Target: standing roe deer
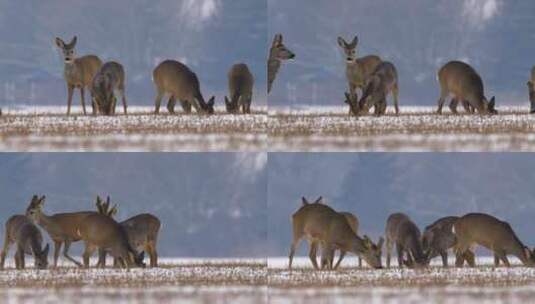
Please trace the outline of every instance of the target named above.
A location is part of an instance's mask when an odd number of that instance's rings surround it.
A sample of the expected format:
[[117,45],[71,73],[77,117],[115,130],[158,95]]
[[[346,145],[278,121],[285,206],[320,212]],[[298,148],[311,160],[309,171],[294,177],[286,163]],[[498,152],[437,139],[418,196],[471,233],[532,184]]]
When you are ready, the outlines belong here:
[[[344,258],[346,253],[345,251],[341,251],[338,261],[337,261],[333,268],[334,257],[334,253],[326,253],[325,256],[322,252],[322,257],[321,268],[323,269],[326,267],[336,270],[339,266]],[[359,222],[357,217],[353,214],[349,212],[339,212],[339,214],[343,215],[354,233],[358,235]],[[359,255],[358,259],[358,263],[359,267],[362,267],[362,259]],[[326,257],[331,257],[331,260],[327,260]]]
[[155,104],[155,114],[159,114],[161,100],[166,93],[170,94],[167,108],[170,113],[174,113],[174,108],[177,98],[180,102],[185,113],[191,113],[191,107],[193,106],[199,114],[214,114],[214,103],[215,97],[213,96],[206,102],[200,90],[200,84],[196,74],[189,69],[186,65],[174,60],[165,60],[156,67],[153,72],[153,80],[156,87],[157,93]]
[[239,63],[232,66],[228,74],[228,82],[230,101],[225,95],[225,102],[227,113],[238,113],[241,109],[244,114],[249,114],[253,92],[254,78],[249,70],[247,65],[243,63]]
[[74,88],[79,88],[80,92],[81,103],[84,115],[86,114],[85,99],[85,88],[90,86],[94,76],[102,64],[101,60],[96,55],[88,55],[76,58],[75,47],[78,38],[75,35],[72,40],[67,45],[61,38],[56,37],[55,41],[58,48],[62,51],[64,59],[64,78],[66,82],[68,91],[67,108],[67,115],[71,114],[70,113]]
[[[383,239],[381,238],[376,246],[368,237],[361,238],[353,232],[344,215],[340,214],[328,206],[316,203],[311,204],[303,197],[303,206],[296,212],[292,215],[293,237],[290,250],[289,259],[289,268],[291,269],[294,254],[299,242],[302,238],[306,238],[311,245],[309,255],[315,269],[319,269],[316,259],[316,254],[317,244],[321,244],[325,252],[331,254],[337,249],[344,251],[348,251],[360,256],[371,266],[375,268],[381,268],[381,250]],[[329,261],[333,257],[327,256],[324,258]]]
[[535,113],[535,65],[531,70],[531,75],[530,79],[527,83],[529,95],[530,105],[530,112],[531,114]]
[[[511,266],[506,255],[511,254],[520,259],[523,264],[531,267],[534,263],[532,253],[518,238],[509,224],[490,215],[481,213],[469,213],[459,218],[454,224],[452,230],[457,239],[455,250],[457,257],[456,266],[461,267],[464,263],[464,258],[459,255],[468,251],[475,245],[480,245],[494,252],[494,260],[495,266],[499,266],[500,260],[507,266]],[[475,266],[474,260],[468,262],[471,267]]]
[[17,250],[14,257],[15,261],[16,269],[25,269],[25,254],[29,255],[33,255],[34,261],[34,267],[37,269],[46,269],[48,265],[48,259],[49,245],[47,244],[44,249],[41,249],[43,239],[41,233],[37,227],[33,224],[29,218],[23,215],[14,215],[7,220],[5,227],[5,235],[3,247],[0,259],[0,269],[4,269],[5,259],[11,245],[15,242]]
[[423,249],[426,256],[430,259],[440,255],[442,259],[443,266],[448,267],[448,255],[447,250],[454,247],[456,243],[456,237],[452,231],[453,224],[456,222],[459,217],[455,216],[447,216],[439,219],[425,228],[422,238]]
[[351,99],[358,100],[357,89],[361,89],[363,92],[369,78],[376,69],[377,67],[382,61],[380,57],[375,55],[369,55],[361,58],[357,58],[357,53],[356,49],[358,44],[358,38],[356,35],[352,41],[353,42],[348,43],[342,37],[338,37],[337,41],[339,46],[341,47],[346,57],[346,78],[348,82],[349,94]]
[[94,77],[92,82],[91,89],[92,103],[95,115],[100,112],[106,115],[111,115],[115,114],[116,102],[119,96],[123,99],[122,100],[124,110],[124,114],[127,114],[127,103],[125,93],[125,74],[123,66],[117,62],[112,61],[104,64],[98,71]]
[[144,266],[143,261],[143,253],[139,254],[129,245],[128,238],[123,228],[114,220],[110,217],[106,215],[93,213],[84,217],[77,230],[80,239],[84,241],[85,247],[83,255],[83,263],[85,268],[89,268],[90,258],[97,249],[104,252],[109,252],[118,262],[118,264],[124,268],[129,268],[132,266]]
[[[374,105],[374,112],[376,116],[384,115],[386,112],[387,101],[386,100],[389,94],[392,93],[393,97],[396,115],[399,114],[398,99],[399,90],[398,85],[398,76],[397,71],[394,65],[387,61],[383,61],[378,65],[376,69],[368,79],[367,83],[362,96],[358,103],[358,107],[354,105],[350,107],[354,115],[358,115],[362,113],[368,113],[370,107]],[[354,112],[356,108],[359,112]]]
[[286,60],[295,59],[295,54],[288,49],[283,43],[283,38],[282,34],[275,34],[274,38],[270,49],[269,56],[267,63],[268,67],[268,94],[270,93],[273,83],[280,67],[282,63],[282,61]]
[[54,266],[56,269],[59,256],[59,252],[63,243],[64,245],[63,256],[81,268],[82,264],[71,257],[68,253],[71,243],[79,241],[81,239],[78,232],[83,221],[86,217],[92,214],[96,214],[96,212],[91,211],[87,211],[68,213],[60,213],[49,216],[43,213],[43,208],[45,196],[39,197],[34,195],[26,211],[26,215],[35,223],[42,227],[49,235],[54,242]]
[[[386,239],[386,246],[387,256],[386,258],[387,268],[390,268],[390,263],[392,247],[395,243],[398,256],[398,264],[400,268],[404,265],[410,267],[414,266],[419,267],[428,266],[428,260],[423,251],[422,247],[420,230],[418,228],[407,215],[400,213],[394,213],[388,217],[385,231]],[[406,253],[407,259],[403,260]]]
[[[137,215],[119,223],[124,230],[127,236],[129,244],[135,251],[140,252],[146,251],[150,257],[150,267],[157,267],[158,265],[157,261],[158,257],[157,252],[157,245],[158,235],[161,225],[160,220],[155,216],[147,213]],[[97,209],[99,213],[112,217],[116,214],[117,210],[115,206],[110,209],[110,199],[108,195],[107,200],[104,204],[100,198],[101,197],[97,197]],[[98,266],[103,267],[106,265],[106,257],[105,252],[100,252],[100,254]]]
[[495,107],[495,99],[493,96],[489,102],[484,94],[484,86],[481,78],[475,70],[469,65],[463,62],[457,61],[450,61],[441,68],[438,73],[438,79],[440,86],[440,97],[438,101],[438,106],[437,113],[441,115],[443,105],[447,97],[451,94],[458,100],[466,101],[481,114],[497,114]]

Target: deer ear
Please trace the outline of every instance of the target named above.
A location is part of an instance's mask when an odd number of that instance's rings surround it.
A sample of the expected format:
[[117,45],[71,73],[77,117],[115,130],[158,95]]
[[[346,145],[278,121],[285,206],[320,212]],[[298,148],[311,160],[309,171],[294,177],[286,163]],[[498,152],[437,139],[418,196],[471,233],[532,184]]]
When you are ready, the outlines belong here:
[[72,48],[76,45],[77,41],[77,36],[74,36],[71,41],[68,45],[70,45],[68,46]]
[[47,242],[47,244],[43,250],[42,253],[42,255],[47,256],[48,256],[49,250],[49,245]]
[[314,204],[320,203],[322,200],[322,196],[319,197],[319,198],[314,201]]
[[228,99],[226,95],[224,99],[225,100],[225,104],[228,105],[230,105],[230,101]]
[[495,97],[493,96],[489,102],[488,107],[489,109],[494,110],[495,108]]
[[305,197],[302,197],[302,201],[303,205],[308,205],[309,203]]
[[215,101],[215,96],[212,96],[209,100],[207,104],[212,107],[214,105]]
[[283,38],[282,34],[279,33],[275,35],[273,41],[272,45],[274,46],[282,44],[283,40]]
[[44,194],[39,200],[38,205],[43,205],[44,204],[45,196]]
[[343,48],[347,45],[347,44],[343,38],[339,36],[337,39],[338,45]]
[[61,38],[57,37],[55,39],[56,46],[60,48],[63,48],[65,45],[64,41]]
[[352,48],[355,48],[357,46],[358,42],[358,36],[355,36],[351,43],[348,45]]

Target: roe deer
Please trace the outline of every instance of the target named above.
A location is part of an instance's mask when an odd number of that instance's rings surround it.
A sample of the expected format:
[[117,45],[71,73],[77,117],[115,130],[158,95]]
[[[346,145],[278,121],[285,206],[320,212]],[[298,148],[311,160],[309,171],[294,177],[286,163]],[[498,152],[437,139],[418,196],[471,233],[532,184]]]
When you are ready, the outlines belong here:
[[469,65],[463,62],[457,61],[450,61],[441,68],[438,73],[438,79],[440,86],[440,97],[438,101],[438,106],[437,113],[441,115],[443,105],[447,97],[451,94],[457,99],[467,102],[481,114],[497,114],[495,107],[495,99],[493,96],[489,102],[484,94],[484,86],[481,78],[475,70]]
[[535,65],[531,70],[531,75],[530,79],[527,83],[529,95],[530,105],[530,113],[535,113]]
[[243,114],[249,114],[253,92],[254,78],[249,70],[247,65],[243,63],[239,63],[232,66],[228,74],[228,82],[230,101],[225,96],[225,102],[227,113],[238,113],[241,109]]
[[94,77],[92,82],[91,89],[92,102],[95,116],[99,112],[106,115],[111,115],[115,114],[116,102],[119,96],[123,99],[122,100],[124,110],[124,114],[127,114],[127,103],[125,93],[125,74],[123,66],[117,62],[112,61],[104,64],[98,71]]
[[[481,213],[469,213],[459,218],[454,224],[452,230],[457,239],[455,250],[457,257],[456,266],[461,267],[464,263],[463,258],[458,255],[467,251],[477,244],[494,252],[494,260],[495,266],[499,266],[500,260],[507,266],[511,266],[506,255],[513,255],[520,259],[525,266],[533,266],[533,258],[532,253],[518,238],[509,224],[490,215]],[[475,263],[469,261],[469,265],[473,267]]]
[[[157,267],[157,261],[158,257],[157,252],[157,245],[158,235],[161,225],[160,220],[155,216],[147,213],[137,215],[119,223],[124,230],[127,236],[129,244],[135,251],[140,252],[146,251],[150,257],[150,267]],[[110,208],[110,199],[108,195],[107,201],[104,204],[100,198],[101,197],[97,197],[97,208],[99,213],[112,217],[116,214],[117,210],[116,207]],[[106,258],[105,253],[101,252],[99,259],[99,266],[104,267],[106,264]]]
[[376,69],[368,79],[367,83],[362,96],[358,103],[358,107],[355,105],[351,106],[352,110],[358,109],[358,112],[353,112],[354,115],[358,115],[362,113],[368,113],[370,107],[374,106],[375,115],[379,116],[385,114],[387,104],[386,100],[390,92],[393,96],[396,115],[399,114],[398,99],[399,90],[398,87],[398,78],[397,71],[394,65],[387,61],[383,61],[378,65]]
[[[400,213],[394,213],[388,217],[385,231],[386,239],[386,247],[387,255],[386,260],[387,268],[390,268],[390,260],[392,247],[395,243],[398,257],[398,264],[400,268],[404,265],[410,267],[414,266],[419,267],[427,266],[428,260],[423,251],[422,247],[420,230],[418,228],[407,215]],[[403,260],[406,253],[407,259]]]
[[60,213],[49,216],[45,214],[42,209],[44,204],[45,196],[39,197],[35,194],[26,210],[26,215],[35,223],[42,227],[47,232],[54,243],[54,267],[57,267],[57,264],[61,247],[64,243],[63,256],[81,268],[82,264],[71,257],[68,253],[71,243],[78,241],[81,239],[78,232],[84,219],[91,214],[96,214],[96,212],[91,211],[87,211],[68,213]]
[[3,247],[0,259],[0,269],[4,269],[5,259],[11,245],[15,242],[17,250],[14,257],[15,261],[16,269],[25,269],[25,254],[29,255],[33,255],[34,261],[34,267],[37,269],[46,269],[48,265],[48,259],[49,245],[47,244],[43,250],[42,247],[42,243],[43,239],[41,233],[37,227],[32,223],[30,219],[23,215],[14,215],[7,220],[5,227],[5,235]]
[[88,55],[76,58],[75,47],[78,38],[75,35],[72,40],[67,45],[61,38],[56,37],[55,41],[58,48],[62,51],[64,59],[64,78],[66,82],[68,91],[67,108],[67,115],[71,114],[70,113],[74,88],[79,88],[80,92],[81,103],[84,115],[86,114],[85,99],[85,88],[90,86],[94,76],[102,64],[101,60],[96,55]]
[[83,263],[85,268],[89,267],[90,258],[97,249],[105,252],[109,252],[118,262],[123,268],[129,268],[132,266],[144,266],[143,261],[143,253],[139,254],[129,245],[128,238],[123,228],[114,220],[110,217],[106,215],[93,213],[83,218],[77,230],[80,239],[84,241],[85,245],[85,249],[83,255]]
[[[339,258],[333,268],[334,256],[334,252],[330,253],[326,253],[326,255],[322,257],[321,267],[322,269],[327,266],[332,269],[337,269],[345,256],[346,252],[341,250]],[[343,215],[354,233],[358,235],[359,222],[357,217],[353,214],[349,212],[339,212],[339,214]],[[359,267],[362,267],[362,259],[359,255],[358,259],[358,263]],[[326,257],[331,257],[331,260],[326,260]]]
[[358,58],[356,49],[358,44],[358,38],[356,35],[353,40],[349,43],[345,41],[343,37],[338,37],[337,41],[339,46],[341,47],[346,57],[346,78],[348,82],[349,94],[356,100],[358,100],[357,89],[364,91],[364,89],[368,79],[382,61],[380,57],[375,55],[369,55],[364,57]]
[[159,114],[161,100],[166,93],[170,94],[170,98],[168,102],[167,108],[170,113],[174,113],[174,108],[177,98],[180,102],[185,113],[191,113],[191,107],[193,106],[199,114],[214,114],[214,103],[215,97],[213,96],[206,102],[200,90],[200,85],[196,74],[189,69],[186,65],[174,60],[165,60],[156,67],[153,72],[153,79],[157,92],[155,103],[155,114]]
[[270,49],[269,56],[267,63],[268,67],[268,94],[270,93],[273,83],[280,67],[282,63],[282,61],[287,60],[294,59],[296,55],[286,47],[283,42],[283,38],[282,34],[275,34],[274,38]]
[[430,259],[440,255],[442,259],[443,266],[448,267],[448,255],[447,250],[454,247],[456,243],[456,236],[453,234],[452,229],[453,225],[459,217],[455,216],[447,216],[439,219],[425,228],[422,238],[422,242],[424,253]]
[[[309,255],[315,269],[319,269],[316,260],[316,252],[317,244],[321,244],[326,253],[333,253],[335,249],[339,249],[343,251],[348,251],[360,256],[371,266],[375,268],[381,268],[381,249],[383,241],[381,237],[376,246],[368,237],[361,238],[353,232],[344,215],[340,214],[333,209],[326,205],[317,203],[311,204],[303,197],[303,206],[296,212],[292,215],[293,237],[290,250],[289,259],[289,268],[291,269],[294,254],[299,242],[302,238],[306,238],[311,245]],[[324,258],[329,261],[332,257],[328,256]],[[322,200],[320,197],[317,201]]]

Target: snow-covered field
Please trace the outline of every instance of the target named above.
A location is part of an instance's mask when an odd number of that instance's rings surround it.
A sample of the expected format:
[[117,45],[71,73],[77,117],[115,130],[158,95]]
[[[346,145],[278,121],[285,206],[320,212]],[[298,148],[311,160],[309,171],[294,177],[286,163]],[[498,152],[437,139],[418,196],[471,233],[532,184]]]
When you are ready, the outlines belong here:
[[264,151],[267,143],[267,107],[255,107],[252,115],[226,115],[223,108],[216,108],[216,114],[210,116],[178,113],[171,115],[164,112],[159,115],[152,114],[152,107],[129,106],[129,115],[125,116],[120,112],[114,117],[82,115],[79,107],[73,107],[74,115],[65,116],[65,107],[26,107],[4,108],[0,117],[0,150],[6,151],[172,151]]
[[360,117],[348,116],[348,106],[326,107],[269,107],[269,146],[271,151],[535,151],[535,115],[529,115],[527,106],[504,106],[498,108],[500,114],[492,116],[468,115],[459,110],[459,115],[450,114],[446,108],[442,116],[435,115],[436,107],[426,106],[405,106],[400,108],[400,115],[396,116],[390,108],[385,116],[380,117],[368,116]]
[[31,267],[23,271],[13,269],[12,258],[8,258],[7,270],[0,271],[0,303],[194,303],[265,303],[267,291],[267,271],[265,259],[188,259],[162,258],[158,268],[135,268],[127,270],[109,268],[105,269],[78,269],[63,261],[58,269],[33,270],[31,259],[26,263]]
[[442,268],[439,259],[433,261],[431,267],[418,270],[397,268],[374,270],[366,267],[359,270],[355,257],[345,259],[341,269],[334,271],[314,271],[307,257],[296,258],[293,271],[287,269],[288,257],[268,258],[270,303],[522,303],[535,297],[535,268],[519,266],[519,260],[511,259],[515,266],[510,268],[500,267],[493,267],[493,259],[489,257],[479,257],[476,261],[478,268]]

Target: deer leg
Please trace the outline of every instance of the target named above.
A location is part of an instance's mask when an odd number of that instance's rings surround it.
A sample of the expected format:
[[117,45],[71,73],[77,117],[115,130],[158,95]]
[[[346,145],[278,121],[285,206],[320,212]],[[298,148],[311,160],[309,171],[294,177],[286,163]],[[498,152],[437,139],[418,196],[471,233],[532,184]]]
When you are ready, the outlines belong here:
[[396,246],[398,261],[398,265],[401,269],[405,263],[403,261],[404,254],[404,250],[402,246],[398,243],[397,242]]
[[293,242],[292,240],[289,256],[289,268],[291,271],[292,267],[293,257],[298,244],[299,244],[300,239],[298,238],[294,238]]
[[470,250],[466,250],[464,254],[464,258],[467,262],[470,267],[475,267],[475,254]]
[[83,114],[86,115],[85,98],[85,90],[83,86],[82,86],[78,89],[80,89],[80,93],[82,109],[83,109]]
[[362,268],[362,259],[359,255],[358,257],[358,267],[361,268]]
[[386,241],[386,260],[387,268],[390,268],[391,256],[392,245],[390,240],[387,236]]
[[505,265],[506,267],[510,267],[510,262],[509,262],[506,254],[504,253],[501,258],[501,259]]
[[[395,110],[396,115],[400,114],[399,113],[398,99],[399,89],[397,84],[396,84],[392,91],[393,98],[394,102]],[[386,99],[385,101],[385,109],[386,107]]]
[[79,267],[82,267],[82,265],[81,263],[77,261],[68,254],[68,250],[70,249],[71,242],[69,241],[65,241],[63,252],[64,257],[70,261],[74,263]]
[[158,92],[155,101],[155,109],[154,114],[159,114],[159,113],[161,102],[162,99],[164,94],[163,91],[158,90]]
[[317,258],[317,253],[318,243],[314,241],[310,244],[309,257],[314,267],[314,269],[319,270],[319,266],[318,266],[316,258]]
[[174,113],[175,111],[176,99],[172,94],[169,98],[167,105],[167,108],[169,113]]
[[122,102],[123,104],[124,114],[127,115],[127,103],[126,96],[124,88],[122,88],[120,92],[121,92]]
[[442,259],[443,267],[448,267],[448,255],[446,250],[441,250],[440,253]]
[[158,258],[156,248],[156,244],[153,242],[149,242],[148,247],[149,247],[148,254],[149,252],[150,262],[150,267],[157,267],[158,263],[157,260]]
[[454,114],[458,114],[457,109],[457,105],[458,107],[459,100],[455,98],[452,98],[449,105],[450,111]]
[[7,255],[9,251],[9,248],[11,244],[9,240],[7,235],[7,231],[6,230],[2,251],[0,257],[0,270],[2,270],[4,269],[5,261]]
[[494,263],[495,267],[499,267],[500,262],[500,258],[502,258],[497,254],[495,252],[494,257]]
[[341,250],[339,258],[337,262],[334,267],[335,271],[338,268],[345,256],[346,252],[347,251]]
[[106,266],[106,251],[102,249],[100,249],[98,250],[99,258],[98,262],[96,266],[96,267],[101,268],[105,268]]
[[[90,266],[90,258],[93,254],[96,248],[87,242],[85,242],[85,249],[83,255],[83,267],[85,268],[89,268]],[[76,263],[78,264],[77,261]],[[79,266],[81,266],[80,264]],[[66,244],[67,246],[67,243]]]
[[14,257],[15,259],[16,270],[24,269],[24,260],[23,262],[24,255],[24,251],[22,247],[21,249],[19,245],[18,247]]
[[54,240],[54,268],[57,268],[58,261],[61,247],[62,243],[63,242]]
[[445,103],[446,97],[447,96],[441,95],[442,96],[438,99],[438,103],[437,114],[441,115],[442,113],[443,104]]
[[183,110],[186,114],[190,114],[192,111],[192,106],[191,102],[190,102],[186,100],[180,100],[181,106]]
[[74,86],[70,85],[68,85],[68,92],[67,109],[67,115],[70,115],[71,110],[72,98],[73,98]]

